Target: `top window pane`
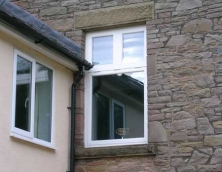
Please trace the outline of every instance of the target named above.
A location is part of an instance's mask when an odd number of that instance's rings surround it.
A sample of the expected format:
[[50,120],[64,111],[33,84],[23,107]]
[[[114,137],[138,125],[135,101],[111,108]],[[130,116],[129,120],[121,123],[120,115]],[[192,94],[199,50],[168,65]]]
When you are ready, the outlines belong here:
[[107,36],[103,37],[94,37],[93,39],[92,56],[92,60],[94,65],[98,65],[111,64],[113,63],[113,36]]
[[139,32],[135,33],[131,33],[123,34],[123,63],[134,63],[145,60],[144,59],[144,32]]

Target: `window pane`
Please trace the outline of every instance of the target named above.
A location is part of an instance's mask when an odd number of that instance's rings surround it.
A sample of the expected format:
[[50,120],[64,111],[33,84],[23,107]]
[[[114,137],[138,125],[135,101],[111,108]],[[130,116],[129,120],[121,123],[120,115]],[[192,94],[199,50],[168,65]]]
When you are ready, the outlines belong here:
[[34,136],[39,139],[50,142],[51,140],[51,130],[52,102],[52,81],[53,79],[52,70],[42,65],[37,63],[36,65],[35,84],[35,109]]
[[131,33],[123,34],[123,63],[133,63],[141,61],[145,60],[144,59],[144,32],[139,32],[137,33]]
[[112,64],[113,62],[113,37],[111,36],[106,36],[104,37],[97,37],[93,38],[93,46],[92,50],[93,64],[95,65]]
[[139,138],[144,137],[144,86],[143,82],[144,78],[144,72],[133,72],[129,73],[116,74],[103,76],[97,76],[93,77],[93,92],[92,127],[92,140],[103,140],[116,139]]
[[31,103],[31,88],[32,78],[31,74],[32,70],[32,63],[29,61],[19,56],[17,58],[17,66],[16,85],[16,91],[15,118],[15,127],[26,131],[30,131]]

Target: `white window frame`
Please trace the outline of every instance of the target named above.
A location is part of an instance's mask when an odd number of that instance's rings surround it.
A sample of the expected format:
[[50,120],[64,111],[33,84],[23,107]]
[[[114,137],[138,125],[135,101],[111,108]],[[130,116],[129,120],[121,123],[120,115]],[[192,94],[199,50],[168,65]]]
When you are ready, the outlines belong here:
[[[148,144],[148,115],[147,86],[147,60],[146,31],[146,26],[138,26],[134,27],[122,28],[102,31],[92,32],[86,34],[86,60],[92,63],[92,41],[94,37],[98,37],[107,36],[113,35],[113,64],[95,65],[90,71],[86,71],[85,74],[85,126],[84,135],[85,147],[101,147],[112,146],[131,145],[144,144]],[[115,74],[127,73],[128,72],[144,72],[144,138],[115,139],[109,140],[99,140],[93,141],[92,138],[92,99],[93,101],[92,92],[92,78],[95,76],[99,76]],[[130,33],[141,32],[142,30],[144,33],[144,61],[135,64],[123,64],[122,61],[123,44],[122,39],[122,33]]]
[[[14,137],[43,146],[53,149],[55,149],[54,144],[54,114],[54,93],[55,71],[52,67],[47,64],[46,64],[40,60],[37,60],[20,51],[16,49],[14,49],[14,57],[13,76],[13,89],[12,94],[13,92],[12,103],[11,123],[11,127],[10,136]],[[51,142],[48,142],[34,137],[34,117],[35,97],[35,77],[36,63],[38,63],[44,66],[45,66],[53,71],[52,74],[53,79],[52,82],[52,99],[51,124]],[[19,56],[31,62],[32,64],[32,71],[31,76],[32,74],[31,89],[31,112],[30,119],[31,117],[30,124],[30,131],[26,131],[15,127],[15,115],[16,95],[16,88],[17,68],[17,57]]]

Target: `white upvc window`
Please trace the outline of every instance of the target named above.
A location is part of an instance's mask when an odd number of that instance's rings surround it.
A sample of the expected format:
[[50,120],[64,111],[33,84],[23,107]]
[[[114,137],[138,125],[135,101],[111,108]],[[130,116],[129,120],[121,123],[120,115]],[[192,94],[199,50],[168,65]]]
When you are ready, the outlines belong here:
[[90,71],[86,71],[85,80],[85,147],[98,147],[123,145],[148,144],[148,126],[147,113],[148,109],[147,102],[147,65],[146,30],[146,26],[138,26],[136,27],[132,27],[115,29],[103,31],[92,32],[86,33],[86,60],[95,65]]
[[53,89],[54,73],[52,68],[17,50],[14,50],[14,59],[13,94],[12,110],[11,127],[11,136],[48,147],[53,148],[53,110]]

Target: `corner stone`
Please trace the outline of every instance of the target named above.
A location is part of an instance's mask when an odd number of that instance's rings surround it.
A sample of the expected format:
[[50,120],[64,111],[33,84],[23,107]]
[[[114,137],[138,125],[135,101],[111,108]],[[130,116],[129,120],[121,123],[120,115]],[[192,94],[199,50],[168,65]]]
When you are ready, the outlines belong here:
[[165,130],[160,122],[156,122],[157,121],[153,122],[149,122],[148,126],[149,130],[148,128],[149,134],[148,133],[149,138],[148,139],[150,143],[153,142],[167,142],[167,134]]

